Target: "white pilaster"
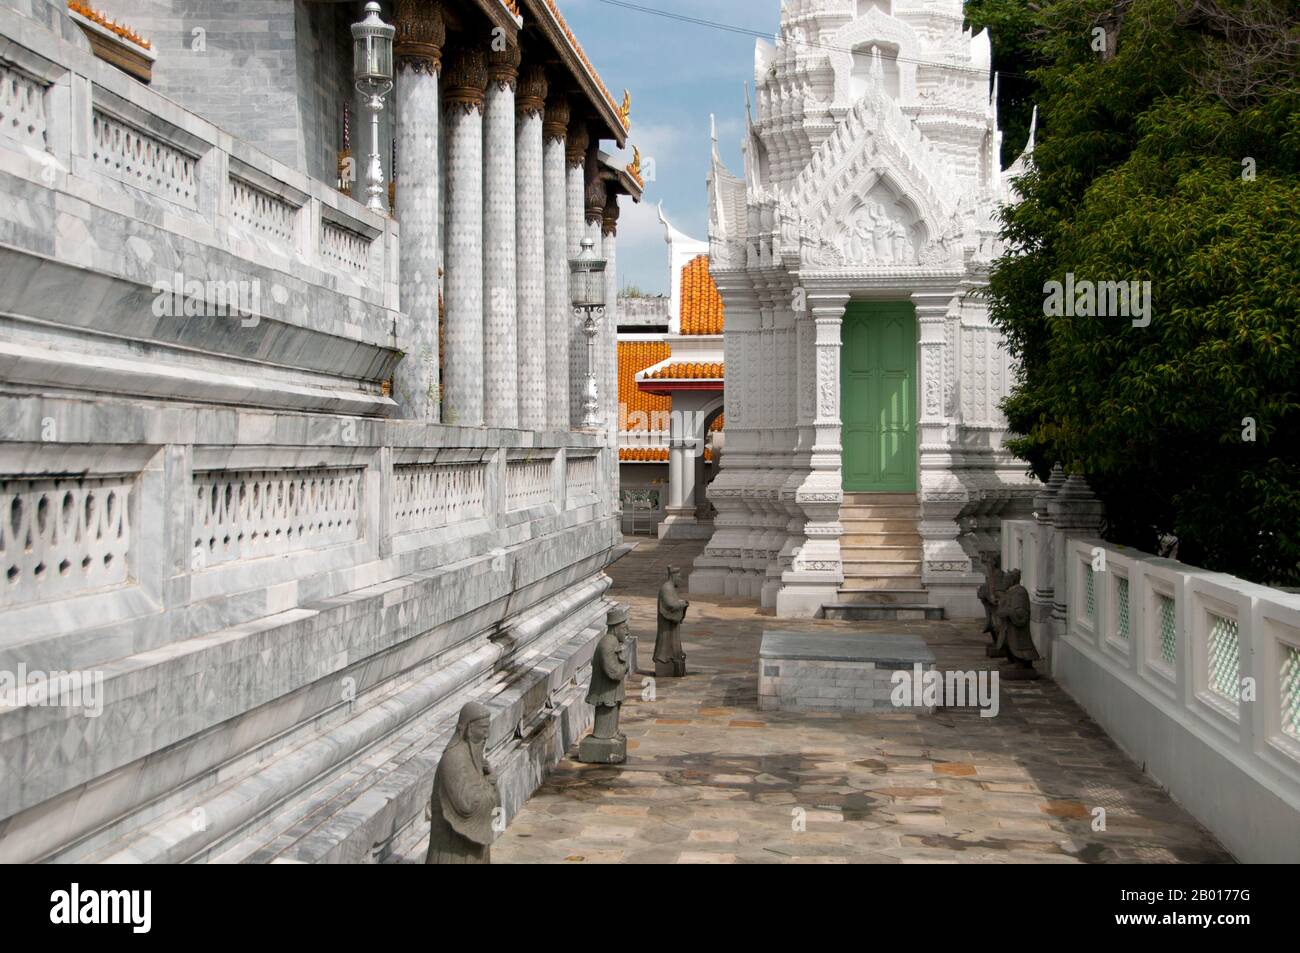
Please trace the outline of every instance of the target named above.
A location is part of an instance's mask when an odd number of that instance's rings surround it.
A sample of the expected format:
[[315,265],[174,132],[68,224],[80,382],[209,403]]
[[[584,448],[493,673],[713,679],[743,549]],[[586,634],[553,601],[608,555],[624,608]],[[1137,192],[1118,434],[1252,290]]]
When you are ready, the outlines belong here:
[[750,342],[756,333],[759,322],[758,304],[748,277],[742,270],[714,271],[714,278],[723,299],[726,318],[723,333],[726,380],[724,399],[726,450],[723,465],[708,490],[710,501],[716,510],[713,533],[702,554],[696,558],[689,582],[690,591],[735,596],[749,587],[742,584],[744,575],[743,554],[752,522],[745,496],[754,475],[752,467],[756,458],[758,414],[750,405],[753,393],[762,385],[761,370],[751,356]]
[[957,480],[955,471],[958,460],[955,424],[948,419],[944,407],[946,330],[949,315],[957,306],[955,288],[912,293],[919,329],[918,380],[919,404],[918,439],[920,523],[918,527],[923,547],[922,581],[931,602],[945,608],[947,615],[960,617],[982,612],[971,588],[972,577],[979,572],[958,540],[961,529],[958,518],[970,500],[970,490]]
[[840,361],[842,322],[849,296],[842,292],[809,292],[808,303],[814,328],[813,343],[815,357],[813,407],[813,429],[815,438],[808,476],[795,495],[805,514],[805,543],[793,560],[791,570],[783,575],[783,585],[777,600],[778,616],[814,616],[823,604],[838,601],[838,592],[844,578],[840,548],[841,525],[838,518],[843,497],[840,401]]

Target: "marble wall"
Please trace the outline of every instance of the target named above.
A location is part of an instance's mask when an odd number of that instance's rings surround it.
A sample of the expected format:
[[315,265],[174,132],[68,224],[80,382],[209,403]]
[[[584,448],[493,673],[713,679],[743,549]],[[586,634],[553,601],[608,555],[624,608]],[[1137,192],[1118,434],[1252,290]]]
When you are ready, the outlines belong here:
[[605,434],[485,428],[395,418],[390,382],[400,358],[399,225],[320,182],[306,159],[288,164],[94,58],[59,9],[30,0],[0,3],[0,69],[21,95],[23,122],[0,129],[0,421],[0,558],[7,581],[0,604],[0,860],[380,861],[399,839],[419,836],[422,809],[450,719],[469,697],[489,704],[506,808],[513,812],[587,723],[582,688],[604,615],[617,527]]

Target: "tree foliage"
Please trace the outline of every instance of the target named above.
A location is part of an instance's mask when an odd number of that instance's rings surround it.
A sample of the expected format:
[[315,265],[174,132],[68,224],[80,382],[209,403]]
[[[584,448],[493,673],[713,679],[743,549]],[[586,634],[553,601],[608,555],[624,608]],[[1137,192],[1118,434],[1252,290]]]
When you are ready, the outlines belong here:
[[1029,74],[1030,70],[1044,65],[1032,39],[1038,26],[1039,5],[1031,0],[966,0],[964,9],[967,27],[977,31],[988,29],[992,40],[992,70],[998,75],[998,93],[999,127],[1003,135],[1001,160],[1004,166],[1010,165],[1023,150],[1027,142],[1037,88]]
[[[1109,539],[1153,552],[1172,536],[1184,561],[1274,584],[1300,584],[1300,249],[1300,86],[1296,57],[1300,31],[1288,0],[1049,0],[1018,37],[1044,65],[1032,70],[1042,125],[1031,171],[1018,182],[1024,201],[1003,213],[1003,235],[1011,251],[992,268],[989,291],[992,314],[1020,365],[1021,379],[1003,408],[1017,437],[1010,445],[1042,477],[1057,460],[1084,474],[1107,505]],[[1126,317],[1045,316],[1045,284],[1069,273],[1083,281],[1151,281],[1151,324],[1138,328]],[[1105,50],[1094,49],[1097,28],[1105,37]]]

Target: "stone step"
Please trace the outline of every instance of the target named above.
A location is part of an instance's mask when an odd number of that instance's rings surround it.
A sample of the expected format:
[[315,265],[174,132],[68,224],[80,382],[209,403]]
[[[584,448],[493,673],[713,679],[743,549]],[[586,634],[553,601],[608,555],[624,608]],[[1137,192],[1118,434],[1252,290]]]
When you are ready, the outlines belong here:
[[845,544],[842,539],[841,546],[842,560],[847,563],[906,560],[904,561],[920,561],[923,557],[923,550],[920,542],[889,545],[873,545]]
[[843,492],[843,503],[853,505],[861,505],[875,503],[918,503],[918,498],[916,492],[897,493],[849,492]]
[[943,620],[944,612],[942,607],[921,603],[862,604],[851,602],[826,604],[823,608],[823,617],[830,620],[855,621],[900,621]]
[[866,589],[850,588],[846,586],[839,589],[836,604],[872,605],[877,606],[884,605],[925,604],[929,594],[924,588],[904,589]]
[[916,591],[922,591],[921,575],[867,576],[857,576],[850,574],[846,574],[844,583],[840,592],[847,591],[909,590]]
[[850,548],[875,547],[906,547],[920,551],[922,547],[921,537],[916,532],[883,533],[871,532],[845,532],[840,538],[842,550]]
[[917,521],[906,519],[848,519],[841,517],[840,521],[845,533],[917,533]]
[[868,579],[876,577],[920,576],[922,565],[921,559],[883,560],[876,559],[854,560],[844,557],[843,562],[845,579]]
[[920,507],[914,504],[904,505],[877,505],[842,505],[840,509],[841,520],[850,519],[854,520],[867,519],[918,519],[920,515]]

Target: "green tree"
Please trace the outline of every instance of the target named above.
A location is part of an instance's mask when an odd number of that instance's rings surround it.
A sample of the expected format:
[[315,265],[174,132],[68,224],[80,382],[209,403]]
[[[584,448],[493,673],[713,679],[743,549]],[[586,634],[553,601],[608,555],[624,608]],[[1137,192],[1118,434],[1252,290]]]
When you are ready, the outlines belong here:
[[[1300,269],[1300,95],[1295,58],[1300,34],[1288,0],[1057,0],[1043,5],[1029,43],[1045,65],[1032,70],[1043,124],[1031,171],[1018,182],[1024,201],[1003,214],[1003,236],[1012,251],[993,266],[989,290],[992,314],[1020,365],[1022,379],[1003,407],[1017,437],[1010,445],[1043,477],[1055,460],[1084,473],[1108,507],[1107,538],[1152,552],[1175,536],[1179,559],[1270,584],[1300,584],[1300,296],[1295,285]],[[1045,285],[1069,274],[1090,281],[1151,281],[1151,323],[1141,328],[1126,317],[1071,317],[1045,314]]]
[[1028,0],[967,0],[964,10],[967,28],[977,31],[988,29],[992,40],[992,69],[998,76],[998,111],[999,127],[1003,135],[1001,160],[1004,167],[1010,165],[1023,150],[1027,141],[1038,86],[1029,75],[1029,71],[1044,65],[1033,39],[1041,29],[1039,4]]

